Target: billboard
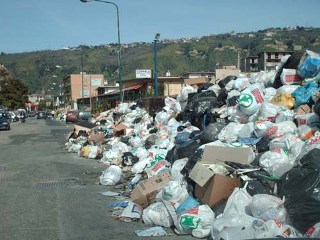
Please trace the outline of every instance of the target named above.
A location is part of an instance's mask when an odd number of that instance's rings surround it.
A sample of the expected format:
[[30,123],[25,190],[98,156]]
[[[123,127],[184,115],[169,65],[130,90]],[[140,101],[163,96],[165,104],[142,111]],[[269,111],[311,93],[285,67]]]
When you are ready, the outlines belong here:
[[136,78],[152,78],[152,70],[148,69],[137,69],[136,72]]
[[102,85],[101,82],[102,82],[101,79],[97,78],[95,79],[91,79],[91,86],[101,86]]

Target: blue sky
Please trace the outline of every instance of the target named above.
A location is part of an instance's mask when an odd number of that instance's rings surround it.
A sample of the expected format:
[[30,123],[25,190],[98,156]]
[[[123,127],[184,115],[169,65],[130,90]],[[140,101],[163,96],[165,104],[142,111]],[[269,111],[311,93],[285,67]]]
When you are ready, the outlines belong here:
[[[152,42],[155,34],[159,32],[162,38],[174,39],[188,37],[199,37],[211,34],[217,34],[231,32],[247,32],[260,30],[271,27],[301,26],[306,27],[320,27],[319,14],[320,0],[181,0],[113,0],[119,6],[120,18],[120,27],[121,43],[142,42]],[[113,5],[97,2],[83,3],[78,0],[0,0],[0,52],[10,53],[27,52],[41,50],[54,50],[66,47],[74,47],[82,44],[94,46],[109,43],[117,43],[116,9]]]

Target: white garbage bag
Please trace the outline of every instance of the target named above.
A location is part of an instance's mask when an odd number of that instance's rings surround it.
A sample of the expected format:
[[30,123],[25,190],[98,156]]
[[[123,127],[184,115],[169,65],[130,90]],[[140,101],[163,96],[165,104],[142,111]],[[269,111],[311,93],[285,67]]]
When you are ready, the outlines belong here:
[[265,221],[276,219],[282,222],[286,222],[287,220],[287,214],[286,210],[284,206],[284,201],[281,199],[275,196],[267,194],[257,194],[252,197],[252,200],[249,205],[250,210],[253,216],[262,220]]
[[166,207],[163,202],[155,202],[157,203],[152,203],[150,206],[143,210],[143,214],[142,217],[143,221],[145,224],[162,226],[165,227],[169,228],[169,227],[173,226],[173,221]]
[[119,183],[121,178],[122,171],[120,167],[115,165],[111,165],[108,169],[105,170],[99,178],[100,184],[105,185],[115,185]]

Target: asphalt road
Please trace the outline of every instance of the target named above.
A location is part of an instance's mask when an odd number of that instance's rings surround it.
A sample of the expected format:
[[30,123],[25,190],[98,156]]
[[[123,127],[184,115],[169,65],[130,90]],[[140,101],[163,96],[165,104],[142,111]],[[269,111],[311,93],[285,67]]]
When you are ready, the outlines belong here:
[[[12,123],[10,131],[0,131],[0,240],[70,240],[74,239],[81,240],[118,239],[139,238],[134,234],[134,230],[143,229],[150,227],[138,222],[122,222],[112,218],[111,213],[107,207],[108,204],[118,200],[98,194],[100,192],[114,190],[108,187],[97,184],[97,178],[106,167],[96,161],[78,157],[76,153],[68,153],[64,148],[64,144],[73,126],[51,120],[38,120],[29,117],[25,123]],[[168,230],[166,231],[172,236],[162,237],[164,239],[191,239],[191,236],[177,236]]]

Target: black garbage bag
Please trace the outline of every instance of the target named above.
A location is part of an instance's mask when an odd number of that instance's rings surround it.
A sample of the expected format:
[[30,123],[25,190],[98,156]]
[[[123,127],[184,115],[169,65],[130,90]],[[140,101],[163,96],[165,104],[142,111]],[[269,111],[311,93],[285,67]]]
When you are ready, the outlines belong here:
[[218,135],[221,130],[227,125],[222,123],[216,122],[215,123],[211,123],[207,126],[204,129],[200,136],[201,143],[204,144],[215,141],[218,139]]
[[317,114],[319,117],[320,115],[320,98],[313,106],[313,112]]
[[141,119],[142,121],[142,117],[137,117],[139,118],[135,118],[133,122],[133,124],[137,124],[140,123]]
[[225,89],[223,89],[219,92],[218,96],[218,100],[221,102],[226,102],[228,95],[228,94]]
[[203,154],[203,150],[202,148],[198,148],[193,154],[188,157],[188,160],[186,164],[182,170],[179,172],[183,175],[187,177],[197,162],[201,160]]
[[272,187],[269,185],[263,182],[258,179],[256,180],[243,181],[240,187],[241,188],[242,188],[246,185],[247,185],[246,188],[247,192],[252,196],[253,196],[257,194],[271,194],[272,192]]
[[122,113],[114,112],[113,115],[113,119],[114,121],[118,121],[121,117],[121,116],[125,115]]
[[284,84],[282,84],[280,76],[281,76],[283,69],[297,69],[297,68],[304,53],[303,51],[297,51],[293,53],[282,66],[281,65],[277,72],[275,78],[273,85],[273,87],[277,89],[278,88],[282,86]]
[[191,140],[190,138],[190,140],[180,145],[176,145],[176,152],[179,160],[183,158],[192,156],[196,151],[199,147],[201,145],[199,140]]
[[126,144],[126,145],[130,145],[129,141],[131,137],[127,136],[121,136],[120,139],[120,141]]
[[208,89],[209,88],[215,84],[209,82],[207,83],[205,83],[199,86],[200,87],[196,90],[199,92],[201,92]]
[[182,144],[188,141],[189,140],[190,132],[181,132],[177,134],[175,138],[175,142],[173,143],[178,144]]
[[155,134],[150,134],[146,139],[144,144],[146,149],[148,150],[149,149],[154,145],[155,145],[156,140],[160,137],[159,136]]
[[195,130],[191,132],[189,136],[190,139],[195,140],[200,140],[201,135],[202,131],[200,130]]
[[233,76],[232,75],[228,76],[222,79],[218,82],[218,84],[220,87],[221,88],[225,88],[225,87],[228,83],[229,82],[232,80],[238,79],[237,78],[237,76]]
[[285,196],[285,204],[290,220],[297,229],[303,233],[309,228],[320,221],[320,163],[319,159],[320,153],[320,149],[313,149],[301,158],[300,162],[302,166],[293,168],[282,176],[279,188],[279,193],[280,197]]
[[138,162],[139,160],[140,159],[136,156],[135,156],[130,152],[125,152],[124,154],[123,152],[122,158],[123,162],[122,162],[124,166],[131,166]]
[[214,91],[210,90],[206,90],[208,91],[203,91],[199,93],[189,93],[188,96],[188,100],[187,104],[186,109],[190,109],[191,111],[193,104],[193,102],[197,100],[198,99],[208,97],[215,97],[215,98],[217,97]]
[[269,150],[269,145],[271,141],[271,139],[267,137],[262,137],[264,138],[261,138],[259,142],[256,144],[256,148],[259,153],[265,152]]

